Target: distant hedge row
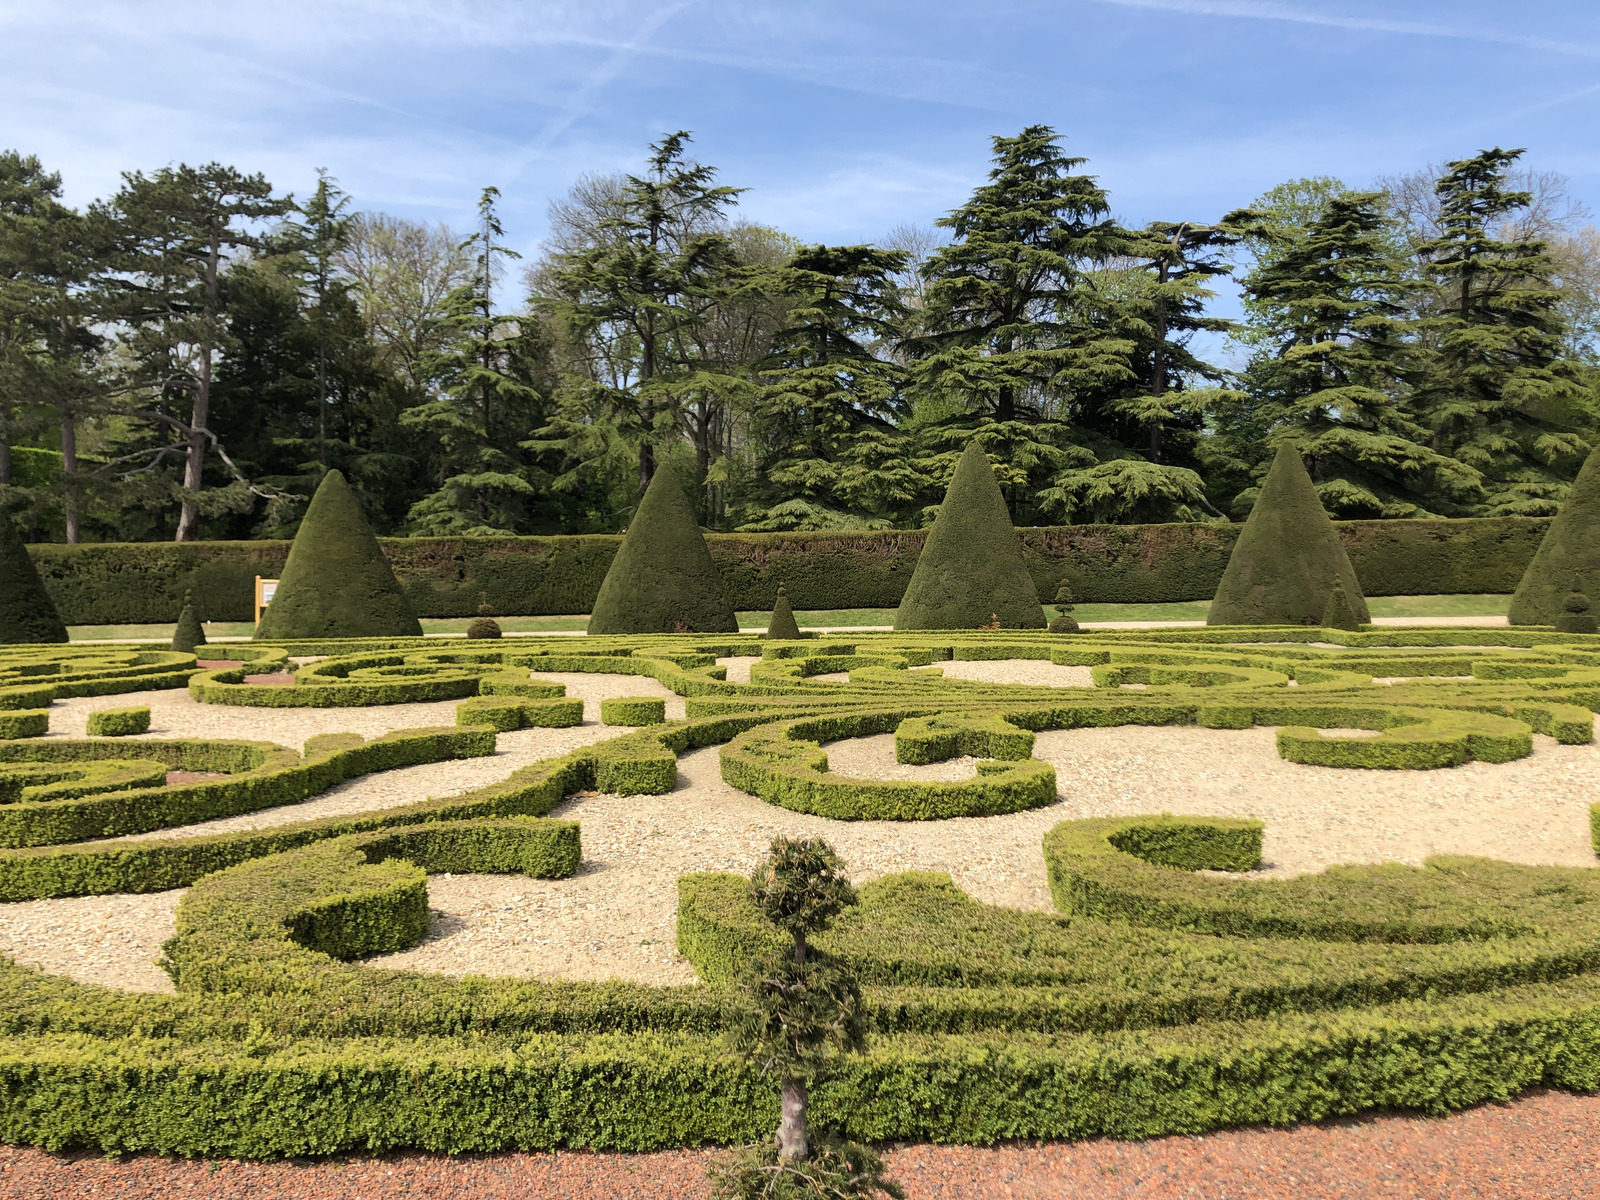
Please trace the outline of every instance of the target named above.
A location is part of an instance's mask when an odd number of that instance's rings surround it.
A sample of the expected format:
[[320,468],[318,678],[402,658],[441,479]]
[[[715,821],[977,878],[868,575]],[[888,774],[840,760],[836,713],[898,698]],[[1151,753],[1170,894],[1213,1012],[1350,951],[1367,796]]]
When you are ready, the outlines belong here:
[[[253,617],[253,577],[280,575],[290,544],[283,541],[37,545],[28,547],[65,621],[75,625],[175,621],[186,591],[192,590],[204,619],[242,621]],[[621,539],[616,534],[519,538],[439,538],[381,540],[420,617],[472,616],[484,598],[502,615],[587,614]],[[1161,602],[1211,598],[1241,526],[1204,524],[1047,526],[1020,530],[1026,562],[1047,602],[1065,577],[1081,602]],[[913,570],[926,531],[712,535],[707,540],[737,610],[770,610],[780,582],[787,583],[789,600],[799,610],[897,606]],[[1336,523],[1366,595],[1512,593],[1548,525],[1548,519],[1489,518],[1429,521],[1361,521]]]

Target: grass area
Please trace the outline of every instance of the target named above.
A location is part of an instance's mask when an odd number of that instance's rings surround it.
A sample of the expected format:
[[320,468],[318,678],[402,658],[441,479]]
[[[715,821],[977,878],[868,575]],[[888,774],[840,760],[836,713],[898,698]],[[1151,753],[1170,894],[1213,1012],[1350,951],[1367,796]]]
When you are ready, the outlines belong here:
[[[1372,616],[1440,617],[1506,615],[1511,598],[1508,594],[1376,597],[1368,600]],[[1153,604],[1079,604],[1073,612],[1080,622],[1127,621],[1204,621],[1210,601]],[[796,621],[801,628],[892,626],[896,610],[873,608],[796,612]],[[68,630],[72,641],[111,639],[170,640],[174,626],[170,624],[76,626]],[[588,618],[584,614],[496,618],[506,633],[541,633],[585,630]],[[204,626],[208,638],[251,636],[254,627],[248,622],[210,622]],[[463,634],[471,618],[425,619],[421,622],[426,634]],[[741,612],[737,614],[742,630],[763,630],[768,612]]]

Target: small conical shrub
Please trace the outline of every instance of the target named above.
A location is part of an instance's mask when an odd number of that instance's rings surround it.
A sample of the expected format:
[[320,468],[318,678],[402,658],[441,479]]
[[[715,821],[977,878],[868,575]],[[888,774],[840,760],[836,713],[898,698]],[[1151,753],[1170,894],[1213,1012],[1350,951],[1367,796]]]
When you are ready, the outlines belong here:
[[422,636],[421,626],[360,508],[359,501],[338,470],[330,470],[319,485],[293,542],[274,598],[264,611],[255,636],[262,639]]
[[588,627],[589,634],[625,634],[737,632],[737,621],[723,584],[685,494],[669,469],[658,468],[640,503],[622,545],[611,564],[594,603]]
[[10,517],[0,512],[0,643],[59,643],[68,641],[68,633]]
[[1335,584],[1339,585],[1359,625],[1370,621],[1367,605],[1347,555],[1293,443],[1283,440],[1231,555],[1209,611],[1207,625],[1315,625],[1321,622]]
[[969,443],[958,464],[935,522],[930,530],[897,613],[894,626],[896,630],[1002,628],[1010,629],[1045,628],[1046,622],[1035,584],[1024,563],[1021,545],[988,459],[976,441]]
[[1590,453],[1516,588],[1508,616],[1512,625],[1554,625],[1569,589],[1591,596],[1600,593],[1600,447]]
[[1591,605],[1588,596],[1580,590],[1580,582],[1575,576],[1571,590],[1564,599],[1563,609],[1556,617],[1553,623],[1556,631],[1566,633],[1589,634],[1597,633],[1597,622],[1591,611]]
[[1335,583],[1319,622],[1321,627],[1353,631],[1358,630],[1362,623],[1341,584]]
[[1050,632],[1067,634],[1080,632],[1080,625],[1072,614],[1074,607],[1072,592],[1069,583],[1063,580],[1059,586],[1054,601],[1058,614],[1048,625]]
[[192,593],[186,591],[183,605],[171,643],[171,649],[178,652],[191,654],[206,643],[203,627],[192,601]]
[[503,631],[495,619],[493,606],[484,597],[477,610],[477,615],[469,624],[466,631],[466,637],[470,639],[495,639],[503,637]]
[[767,639],[778,639],[791,640],[800,638],[800,632],[786,593],[786,586],[781,583],[766,633]]

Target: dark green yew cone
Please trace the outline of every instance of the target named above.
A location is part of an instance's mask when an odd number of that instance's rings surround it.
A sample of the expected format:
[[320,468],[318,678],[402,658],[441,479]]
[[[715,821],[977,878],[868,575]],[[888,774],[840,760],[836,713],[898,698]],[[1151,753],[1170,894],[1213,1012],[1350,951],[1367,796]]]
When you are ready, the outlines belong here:
[[200,647],[206,645],[206,640],[201,622],[195,610],[192,600],[192,593],[186,592],[184,602],[171,643],[171,650],[183,653],[193,653]]
[[967,444],[898,610],[894,626],[896,630],[973,629],[989,625],[994,617],[1004,629],[1045,628],[1046,622],[1035,583],[1024,564],[1021,545],[988,459],[975,441]]
[[1319,623],[1321,627],[1355,631],[1361,627],[1361,621],[1344,590],[1341,584],[1336,583],[1324,609]]
[[1320,625],[1335,585],[1340,586],[1358,625],[1371,621],[1367,604],[1342,544],[1293,443],[1285,439],[1281,444],[1231,555],[1208,614],[1207,625]]
[[1509,612],[1511,625],[1554,625],[1570,590],[1589,596],[1600,594],[1600,447],[1589,455],[1514,592]]
[[15,526],[8,515],[0,513],[0,643],[63,643],[68,641],[68,633]]
[[667,468],[657,469],[595,599],[588,627],[589,634],[643,634],[685,632],[708,633],[737,632],[737,622],[725,589],[683,490]]
[[323,478],[294,540],[274,597],[263,613],[255,637],[273,639],[422,636],[420,623],[361,510],[358,500],[339,471],[331,470]]
[[785,586],[781,583],[766,633],[767,639],[786,640],[800,639],[800,632],[787,596]]

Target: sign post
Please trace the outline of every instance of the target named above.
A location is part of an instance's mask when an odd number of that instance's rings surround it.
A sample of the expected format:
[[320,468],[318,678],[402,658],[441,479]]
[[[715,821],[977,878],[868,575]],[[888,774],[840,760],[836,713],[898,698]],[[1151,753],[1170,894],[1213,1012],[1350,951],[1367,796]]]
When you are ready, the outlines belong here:
[[275,579],[266,579],[258,575],[255,579],[255,622],[258,626],[263,610],[273,599],[279,580]]

